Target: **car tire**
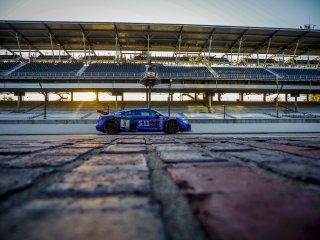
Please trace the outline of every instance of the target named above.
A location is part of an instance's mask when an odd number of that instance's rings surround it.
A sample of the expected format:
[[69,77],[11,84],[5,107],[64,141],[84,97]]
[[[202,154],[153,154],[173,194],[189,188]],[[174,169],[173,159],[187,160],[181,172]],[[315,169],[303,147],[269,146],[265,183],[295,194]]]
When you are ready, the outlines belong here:
[[118,134],[120,131],[120,125],[118,121],[113,119],[112,120],[108,120],[104,123],[103,127],[103,131],[107,133],[108,134]]
[[164,132],[167,134],[175,134],[179,131],[180,127],[178,122],[175,120],[171,120],[167,121],[164,128]]

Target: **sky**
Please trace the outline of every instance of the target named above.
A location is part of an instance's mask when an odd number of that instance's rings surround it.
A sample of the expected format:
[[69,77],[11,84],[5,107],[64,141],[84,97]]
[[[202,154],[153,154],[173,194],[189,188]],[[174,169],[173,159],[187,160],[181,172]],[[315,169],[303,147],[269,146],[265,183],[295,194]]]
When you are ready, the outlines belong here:
[[317,29],[320,29],[320,0],[183,0],[160,0],[156,1],[136,0],[0,0],[0,20],[25,20],[48,21],[79,21],[102,22],[125,22],[148,23],[166,23],[189,24],[221,25],[238,26],[273,27],[298,28],[309,22],[310,17],[311,23],[315,24]]

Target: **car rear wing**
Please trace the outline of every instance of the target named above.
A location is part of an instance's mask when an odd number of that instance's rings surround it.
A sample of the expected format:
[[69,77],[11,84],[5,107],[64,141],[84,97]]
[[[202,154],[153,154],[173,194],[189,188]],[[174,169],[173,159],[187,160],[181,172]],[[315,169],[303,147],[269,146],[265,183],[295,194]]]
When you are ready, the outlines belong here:
[[108,113],[108,112],[101,109],[98,109],[97,112],[103,115],[107,115]]

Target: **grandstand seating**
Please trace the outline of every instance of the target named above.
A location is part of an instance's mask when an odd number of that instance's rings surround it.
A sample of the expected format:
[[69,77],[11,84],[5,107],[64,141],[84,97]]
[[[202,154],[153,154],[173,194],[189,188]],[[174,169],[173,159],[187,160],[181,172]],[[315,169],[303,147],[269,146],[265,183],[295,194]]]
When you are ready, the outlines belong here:
[[276,75],[274,75],[265,69],[260,67],[256,68],[250,67],[212,67],[213,70],[218,74],[220,78],[241,79],[274,79]]
[[146,71],[145,67],[146,66],[142,64],[130,63],[119,64],[107,63],[93,63],[88,66],[82,74],[82,76],[89,76],[118,77],[141,77],[142,74]]
[[0,75],[2,75],[7,72],[11,69],[15,67],[19,64],[21,63],[18,62],[0,62]]
[[287,80],[312,79],[320,79],[320,71],[314,68],[315,69],[307,68],[268,68],[273,72],[274,72],[280,76],[282,78]]
[[82,63],[36,63],[32,62],[25,65],[16,71],[11,74],[13,76],[75,76],[78,71],[80,70],[83,65]]
[[213,77],[213,76],[209,70],[204,66],[191,66],[163,65],[158,65],[157,67],[157,71],[160,78],[208,78]]

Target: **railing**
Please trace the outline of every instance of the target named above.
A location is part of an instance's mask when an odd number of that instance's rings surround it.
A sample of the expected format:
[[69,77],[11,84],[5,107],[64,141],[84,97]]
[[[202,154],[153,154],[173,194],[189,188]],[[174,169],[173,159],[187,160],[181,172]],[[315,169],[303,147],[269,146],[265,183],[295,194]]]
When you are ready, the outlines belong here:
[[277,77],[275,76],[270,74],[266,75],[258,74],[225,74],[217,73],[219,78],[223,78],[223,79],[227,78],[234,79],[274,79]]
[[135,72],[125,72],[127,73],[119,72],[85,72],[80,76],[91,77],[89,76],[96,77],[141,77],[145,74],[140,72],[139,73]]
[[208,72],[209,73],[164,73],[158,72],[160,78],[191,78],[189,77],[196,78],[202,78],[200,77],[208,78],[212,78],[213,76],[212,74]]
[[298,80],[313,79],[320,79],[320,75],[294,75],[282,74],[278,74],[284,79],[291,79]]
[[9,75],[11,76],[28,77],[61,77],[76,76],[78,70],[75,72],[14,72]]

